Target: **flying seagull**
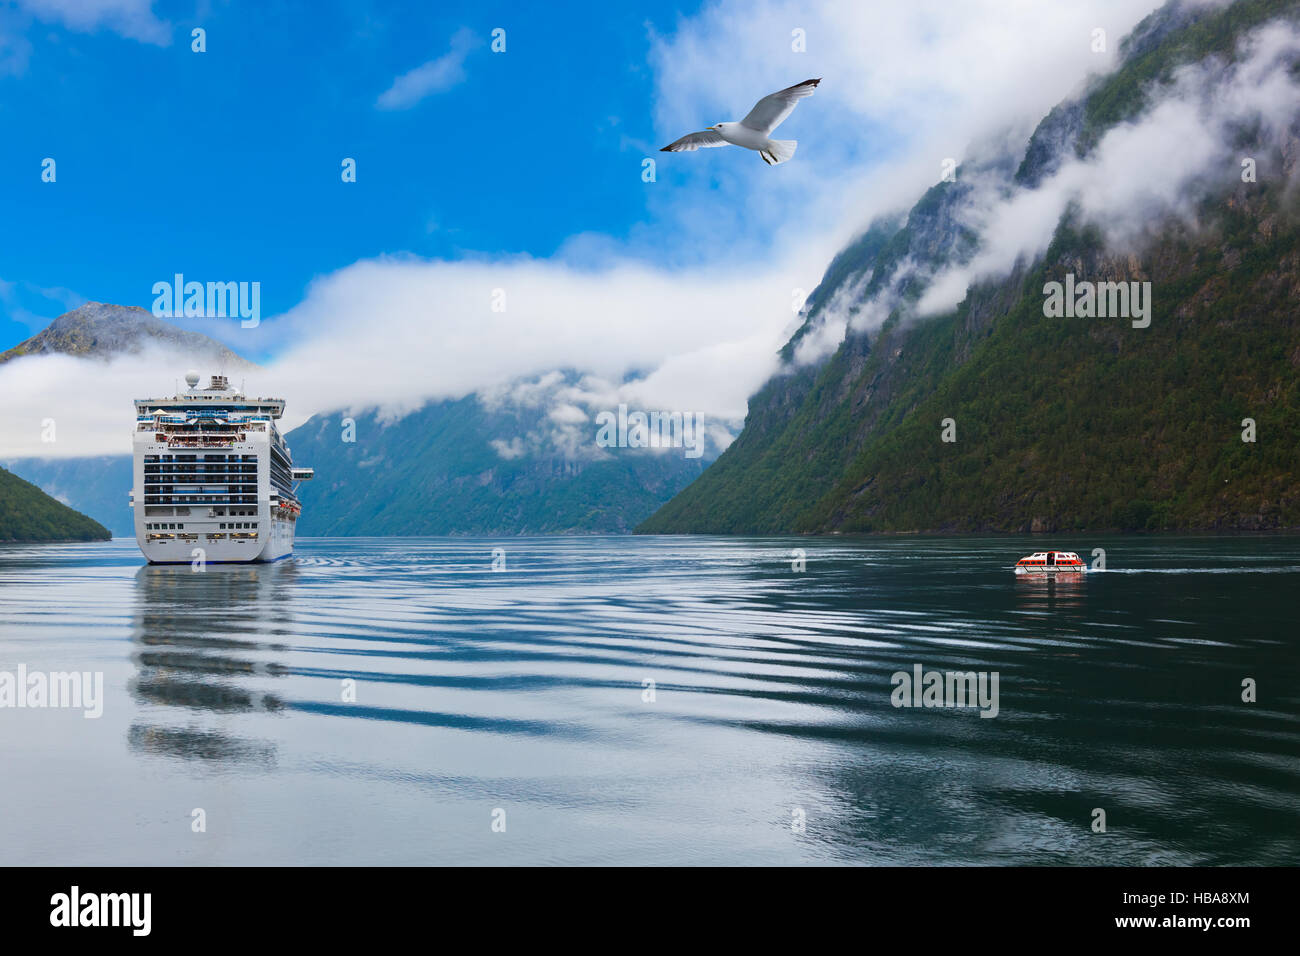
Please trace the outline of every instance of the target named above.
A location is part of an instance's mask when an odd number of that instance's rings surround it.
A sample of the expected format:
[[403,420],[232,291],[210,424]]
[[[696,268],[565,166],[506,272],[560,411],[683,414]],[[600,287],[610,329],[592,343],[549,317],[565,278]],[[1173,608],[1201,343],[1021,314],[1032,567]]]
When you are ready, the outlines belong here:
[[670,152],[688,151],[731,144],[757,151],[763,160],[770,165],[782,163],[792,158],[797,147],[796,140],[771,140],[768,135],[795,110],[799,99],[812,95],[822,79],[816,77],[762,98],[742,121],[718,123],[706,130],[689,134],[661,149]]

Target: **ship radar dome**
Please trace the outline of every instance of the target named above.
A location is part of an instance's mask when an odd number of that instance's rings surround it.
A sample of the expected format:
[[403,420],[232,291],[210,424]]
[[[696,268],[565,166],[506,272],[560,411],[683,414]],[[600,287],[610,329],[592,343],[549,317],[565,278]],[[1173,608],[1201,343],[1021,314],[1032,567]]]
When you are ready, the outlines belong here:
[[198,385],[200,378],[199,372],[192,370],[186,372],[185,379],[188,387],[192,389]]

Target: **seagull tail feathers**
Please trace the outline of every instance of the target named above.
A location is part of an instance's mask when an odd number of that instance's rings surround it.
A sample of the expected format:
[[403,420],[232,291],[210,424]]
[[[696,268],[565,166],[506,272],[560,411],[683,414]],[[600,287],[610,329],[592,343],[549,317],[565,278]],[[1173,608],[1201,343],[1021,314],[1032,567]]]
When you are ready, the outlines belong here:
[[764,160],[772,164],[780,164],[794,157],[797,146],[797,140],[769,140],[766,149],[762,151]]

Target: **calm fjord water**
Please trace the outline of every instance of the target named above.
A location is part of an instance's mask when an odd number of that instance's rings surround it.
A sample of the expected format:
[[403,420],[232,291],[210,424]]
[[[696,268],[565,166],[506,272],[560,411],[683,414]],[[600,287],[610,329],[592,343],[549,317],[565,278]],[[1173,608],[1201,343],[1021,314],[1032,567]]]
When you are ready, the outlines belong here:
[[[1123,538],[1052,541],[1083,554],[1104,546],[1110,568],[1074,585],[1017,581],[1009,567],[1043,539],[718,539],[616,538],[300,540],[295,558],[275,566],[147,567],[130,539],[101,544],[0,547],[0,671],[103,671],[104,716],[86,720],[78,710],[0,709],[0,862],[8,864],[832,863],[1293,864],[1300,858],[1300,663],[1295,610],[1300,581],[1300,538]],[[914,668],[999,673],[999,712],[892,707],[890,674]],[[1244,677],[1258,680],[1259,702],[1241,702]],[[1107,833],[1092,832],[1093,808],[1106,810]],[[506,570],[490,570],[493,547],[506,548]],[[791,548],[807,551],[806,571],[792,571]],[[192,832],[193,809],[205,811],[207,832]],[[343,701],[344,680],[356,680],[356,702]],[[505,810],[506,832],[491,829],[495,809]],[[806,816],[806,833],[791,829],[796,807]]]

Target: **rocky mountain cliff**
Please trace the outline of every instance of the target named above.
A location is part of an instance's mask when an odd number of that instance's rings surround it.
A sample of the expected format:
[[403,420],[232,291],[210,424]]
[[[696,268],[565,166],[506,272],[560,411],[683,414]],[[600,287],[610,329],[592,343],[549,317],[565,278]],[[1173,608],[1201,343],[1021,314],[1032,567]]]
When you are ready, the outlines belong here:
[[235,371],[256,366],[215,340],[197,331],[179,328],[141,308],[89,302],[58,317],[41,332],[0,354],[0,364],[23,356],[56,353],[105,359],[124,354],[138,354],[154,346],[189,355],[196,364],[220,370]]
[[[1265,24],[1297,22],[1297,2],[1242,0],[1229,6],[1171,3],[1144,21],[1124,43],[1121,66],[1045,117],[1019,153],[977,157],[963,165],[956,180],[935,185],[906,215],[880,219],[832,262],[809,304],[806,321],[785,349],[786,370],[753,396],[742,434],[706,473],[637,530],[658,533],[720,533],[1250,529],[1300,527],[1300,190],[1300,108],[1280,134],[1246,118],[1231,130],[1233,157],[1216,183],[1174,214],[1150,220],[1143,243],[1117,253],[1100,227],[1073,205],[1066,209],[1045,252],[973,283],[958,306],[923,315],[917,307],[946,269],[973,261],[984,249],[979,230],[981,202],[1035,190],[1070,162],[1093,160],[1107,133],[1137,121],[1195,68],[1229,78],[1248,35]],[[1151,282],[1150,324],[1138,329],[1122,318],[1053,318],[1044,313],[1048,283]],[[1242,155],[1258,164],[1254,182],[1239,173]],[[1278,68],[1294,80],[1300,73],[1293,57]],[[825,355],[814,347],[830,335],[837,344]]]

